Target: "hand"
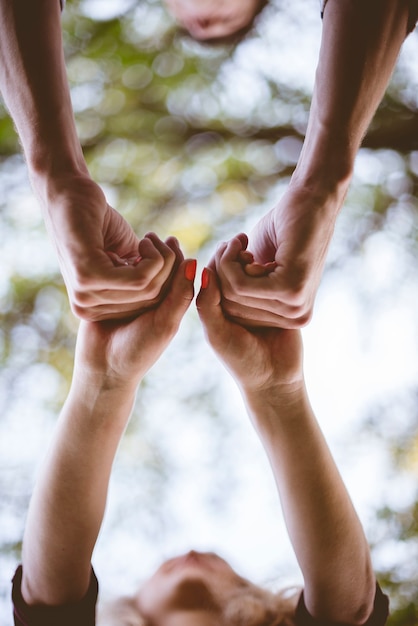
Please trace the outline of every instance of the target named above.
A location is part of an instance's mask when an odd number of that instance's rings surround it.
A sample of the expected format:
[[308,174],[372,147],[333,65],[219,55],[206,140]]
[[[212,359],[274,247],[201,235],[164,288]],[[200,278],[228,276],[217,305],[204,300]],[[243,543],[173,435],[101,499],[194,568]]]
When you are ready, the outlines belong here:
[[[226,315],[247,327],[267,326],[291,329],[299,328],[308,323],[312,315],[315,296],[321,277],[329,244],[333,233],[336,211],[329,199],[321,203],[305,194],[297,194],[289,192],[276,207],[260,220],[251,233],[249,243],[246,234],[241,234],[227,243],[220,246],[210,264],[211,268],[216,270],[222,286],[222,305]],[[255,275],[252,264],[242,264],[242,255],[248,245],[259,269],[265,266],[266,272]]]
[[81,177],[71,181],[55,182],[53,193],[49,190],[45,213],[45,221],[56,247],[60,266],[67,288],[73,312],[81,318],[92,321],[126,318],[151,308],[163,298],[165,285],[169,282],[178,261],[172,239],[162,242],[156,235],[150,234],[139,240],[129,225],[120,214],[108,205],[101,189],[87,177]]
[[273,328],[256,328],[248,329],[226,317],[221,304],[221,293],[215,273],[207,267],[202,276],[202,285],[197,298],[197,308],[209,343],[245,392],[263,392],[274,389],[291,390],[303,386],[302,355],[302,343],[299,331]]
[[156,361],[177,331],[180,323],[194,296],[193,282],[196,269],[196,260],[185,260],[180,263],[169,289],[160,303],[152,309],[130,320],[112,320],[96,322],[81,322],[77,340],[75,367],[75,377],[96,382],[102,386],[113,387],[134,387]]

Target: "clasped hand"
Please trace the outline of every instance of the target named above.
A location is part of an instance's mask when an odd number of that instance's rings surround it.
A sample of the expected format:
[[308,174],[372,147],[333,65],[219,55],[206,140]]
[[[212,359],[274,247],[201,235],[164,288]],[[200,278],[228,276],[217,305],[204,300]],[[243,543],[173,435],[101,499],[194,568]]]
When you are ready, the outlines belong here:
[[[139,240],[125,219],[108,205],[101,189],[89,178],[81,177],[55,187],[46,204],[45,220],[56,246],[61,269],[74,313],[82,319],[93,321],[128,318],[150,309],[160,302],[176,271],[176,253],[171,238],[164,242],[152,233]],[[259,221],[248,239],[246,235],[241,234],[219,247],[210,264],[219,279],[222,290],[222,307],[228,318],[248,327],[299,328],[307,323],[311,317],[314,302],[335,220],[312,201],[294,193],[287,193],[278,206]],[[251,253],[246,250],[249,244]]]
[[[128,320],[108,320],[97,322],[81,322],[77,343],[75,377],[99,387],[134,390],[141,379],[158,358],[175,334],[184,315],[193,299],[196,261],[192,259],[184,259],[177,241],[173,238],[166,242],[175,253],[176,260],[173,278],[159,303],[151,309]],[[274,328],[246,328],[227,317],[222,307],[222,296],[219,278],[214,270],[205,267],[202,276],[202,282],[197,299],[197,308],[207,339],[245,393],[262,393],[277,391],[281,394],[303,385],[301,340],[299,331]],[[257,264],[252,264],[251,270],[257,274],[261,271]],[[244,257],[242,264],[250,265],[248,257]]]

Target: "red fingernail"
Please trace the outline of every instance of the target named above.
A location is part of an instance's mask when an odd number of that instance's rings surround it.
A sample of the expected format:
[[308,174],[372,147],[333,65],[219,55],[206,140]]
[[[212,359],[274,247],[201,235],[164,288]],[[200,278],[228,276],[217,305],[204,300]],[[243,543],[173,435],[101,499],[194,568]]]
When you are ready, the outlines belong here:
[[141,261],[142,257],[140,254],[134,261],[134,265],[138,264]]
[[185,268],[184,274],[186,279],[190,281],[193,281],[196,273],[197,261],[194,259],[187,262]]
[[206,289],[208,287],[209,281],[209,272],[207,268],[204,268],[202,272],[201,281],[201,285],[202,289]]

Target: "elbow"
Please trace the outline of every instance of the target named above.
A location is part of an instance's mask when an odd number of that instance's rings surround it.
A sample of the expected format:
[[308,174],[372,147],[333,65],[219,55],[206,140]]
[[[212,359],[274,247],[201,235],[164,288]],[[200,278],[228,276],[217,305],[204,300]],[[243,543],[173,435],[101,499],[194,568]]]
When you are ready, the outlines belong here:
[[347,624],[351,626],[361,626],[365,625],[373,612],[374,608],[376,592],[376,580],[372,569],[367,568],[363,575],[354,576],[349,578],[346,577],[342,580],[330,590],[329,585],[319,586],[314,594],[308,598],[305,592],[305,597],[309,613],[316,619],[320,619],[332,622]]

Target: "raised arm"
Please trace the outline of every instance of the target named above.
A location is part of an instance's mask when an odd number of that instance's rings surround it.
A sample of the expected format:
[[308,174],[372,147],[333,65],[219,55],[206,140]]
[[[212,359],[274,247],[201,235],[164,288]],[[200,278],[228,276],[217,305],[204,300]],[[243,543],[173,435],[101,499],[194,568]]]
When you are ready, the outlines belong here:
[[57,250],[59,262],[74,312],[82,318],[94,320],[128,316],[148,308],[162,297],[161,290],[173,271],[175,255],[165,246],[153,250],[146,242],[142,244],[125,220],[108,204],[99,186],[90,178],[77,135],[66,74],[62,44],[59,0],[0,0],[0,90],[16,126],[24,151],[33,188],[40,202],[47,227]]
[[216,268],[222,282],[224,311],[245,323],[292,328],[301,327],[309,321],[337,216],[344,201],[352,174],[356,154],[373,115],[383,95],[394,68],[402,44],[418,10],[416,0],[328,0],[324,12],[322,40],[307,131],[301,155],[288,188],[281,200],[256,226],[249,238],[248,248],[260,263],[276,261],[277,266],[266,285],[247,276],[242,268],[222,262],[222,255],[216,257]]
[[23,544],[23,569],[22,592],[25,602],[30,605],[61,605],[80,601],[88,591],[91,572],[91,557],[103,517],[111,468],[118,444],[128,421],[139,381],[158,358],[175,333],[193,297],[193,281],[196,264],[190,260],[181,263],[174,278],[171,289],[158,307],[128,322],[111,321],[92,323],[82,322],[78,334],[73,378],[70,392],[59,419],[54,438],[36,485],[30,505]]
[[264,329],[249,330],[227,320],[222,312],[220,292],[215,274],[209,270],[205,274],[197,301],[199,313],[209,341],[239,385],[253,423],[268,456],[276,482],[288,532],[303,575],[305,584],[304,595],[306,607],[313,617],[348,624],[364,624],[372,612],[375,589],[375,580],[372,569],[369,550],[361,524],[311,408],[305,387],[302,368],[302,345],[300,333],[296,330]]

